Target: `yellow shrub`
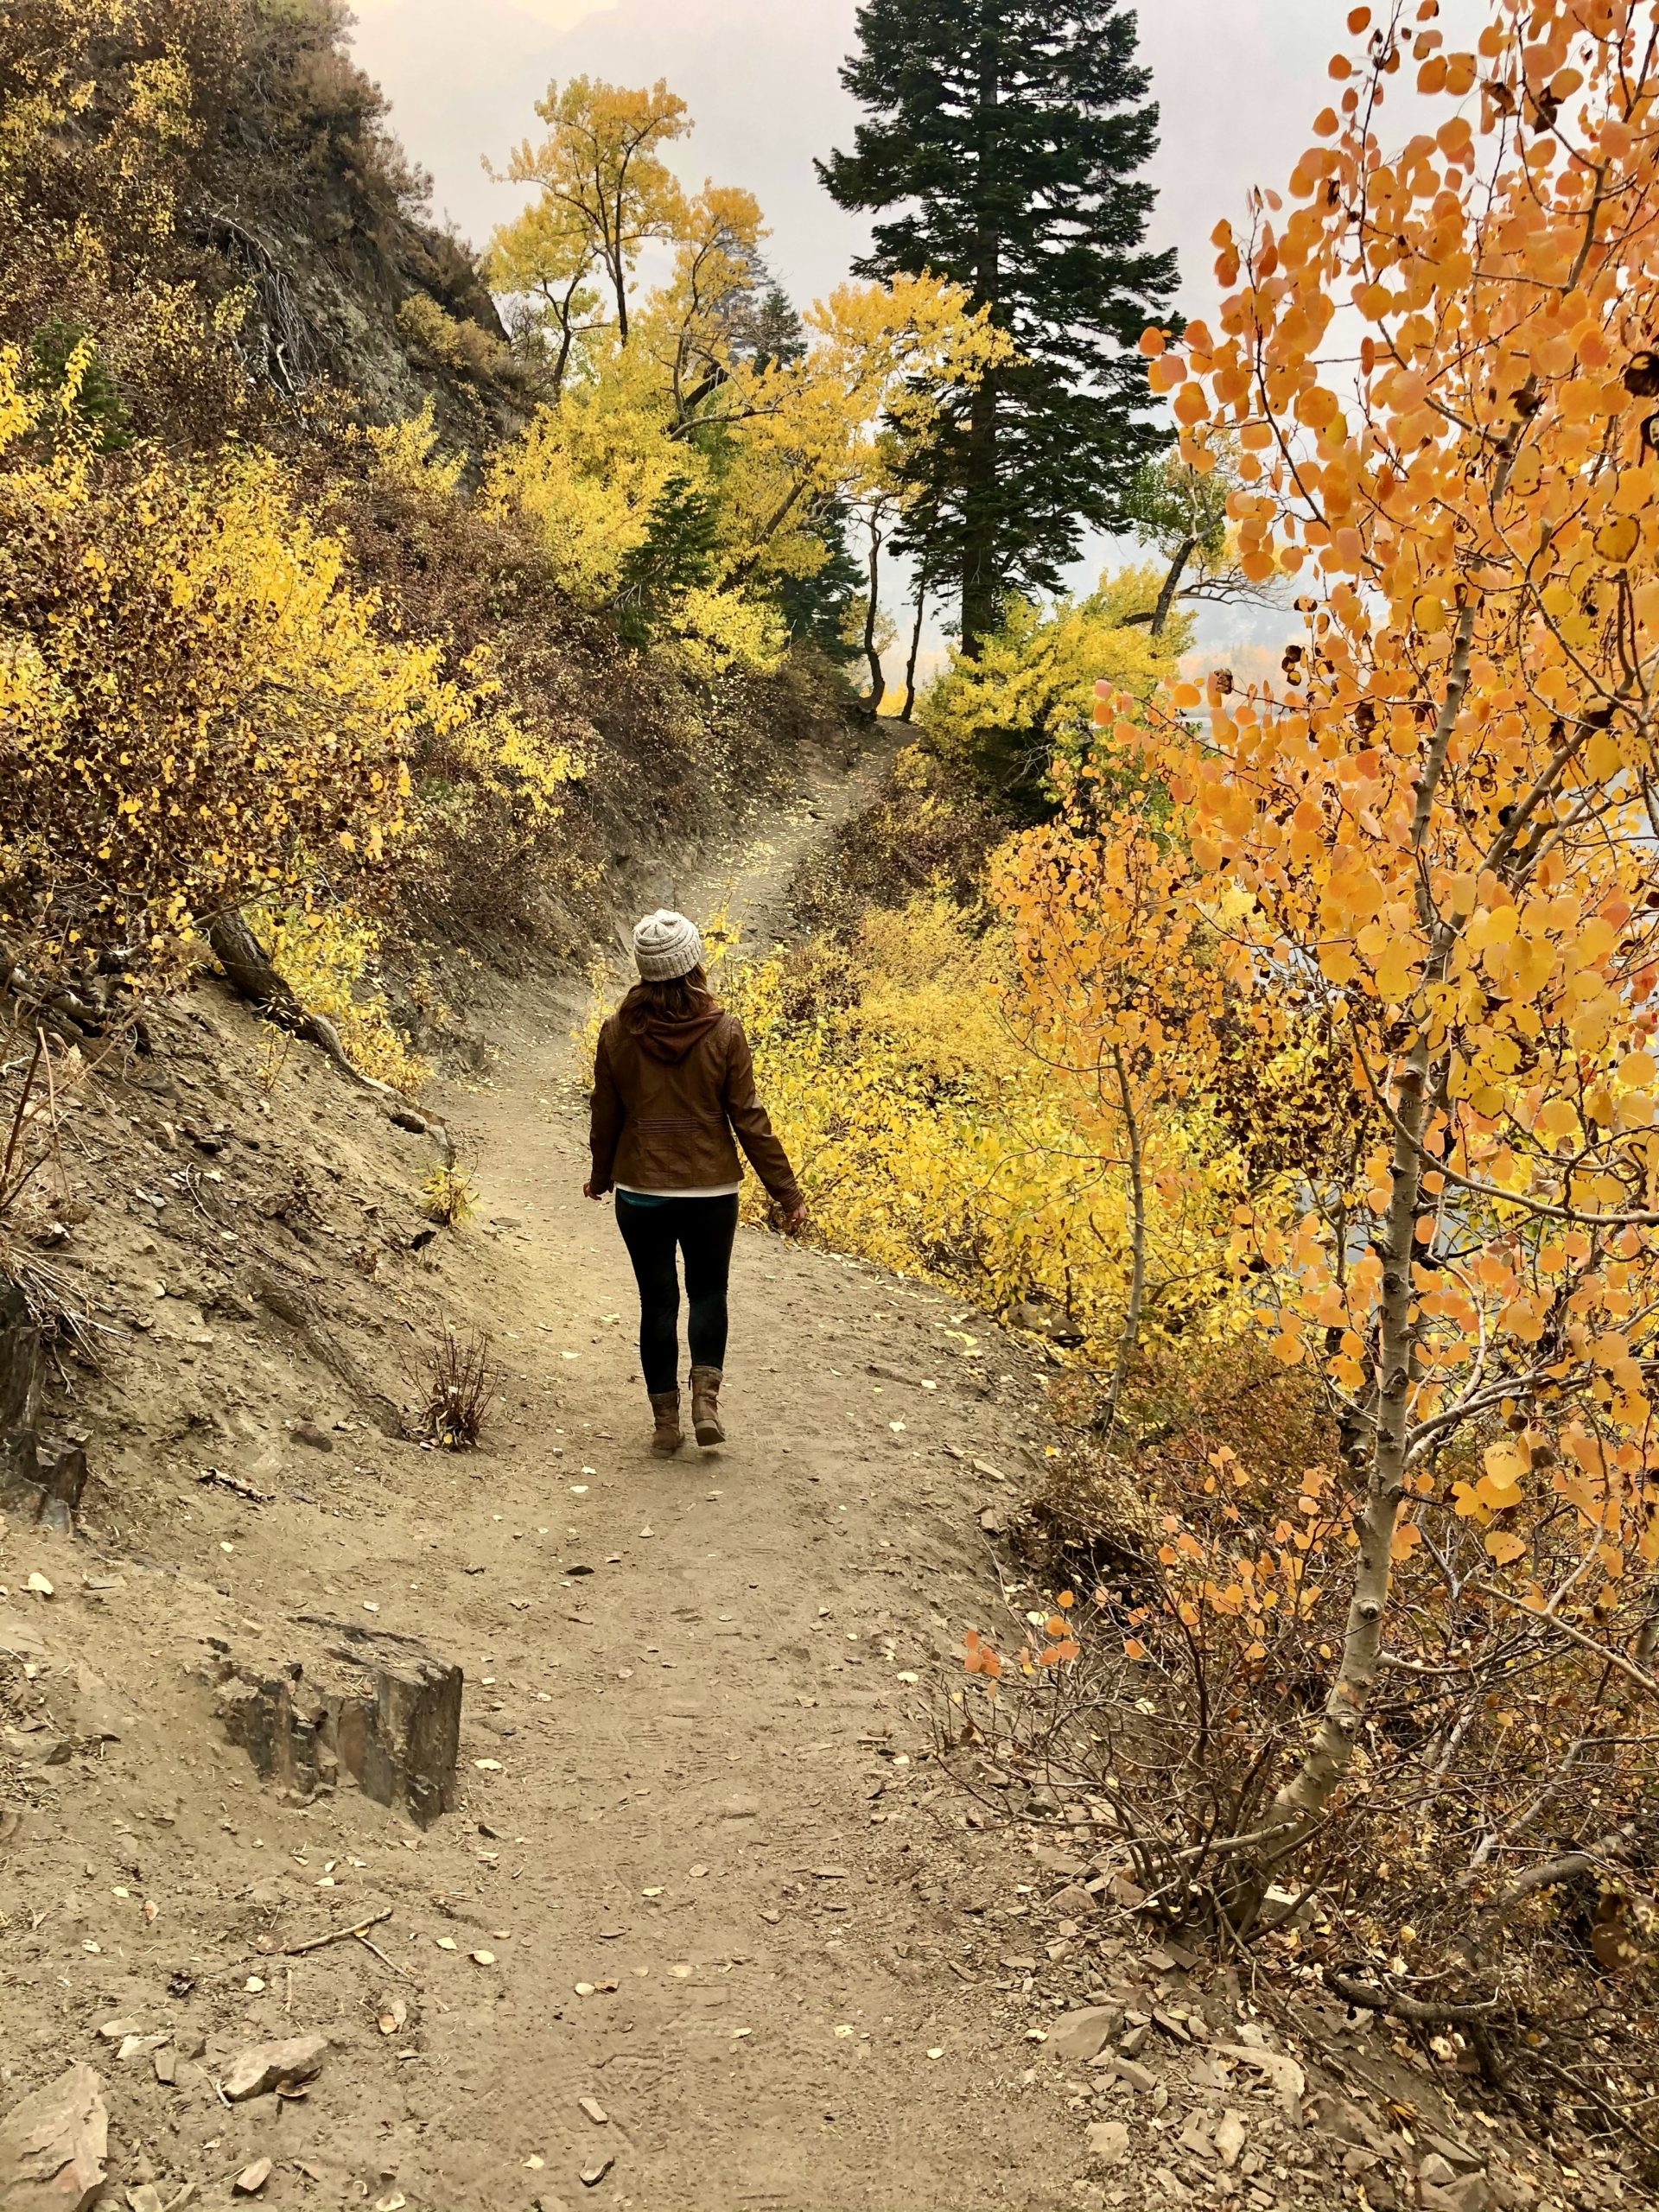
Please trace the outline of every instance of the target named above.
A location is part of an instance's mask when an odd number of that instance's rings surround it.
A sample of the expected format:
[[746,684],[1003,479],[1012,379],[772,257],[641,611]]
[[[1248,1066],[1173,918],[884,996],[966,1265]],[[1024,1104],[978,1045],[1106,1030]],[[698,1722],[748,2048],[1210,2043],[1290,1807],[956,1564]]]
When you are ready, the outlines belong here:
[[645,543],[652,507],[672,478],[700,477],[706,466],[687,442],[673,439],[663,398],[643,373],[647,365],[624,355],[607,372],[573,390],[559,406],[543,409],[520,438],[502,448],[489,473],[486,495],[493,505],[524,515],[536,527],[555,580],[575,597],[588,605],[603,605],[618,588],[626,561]]
[[481,380],[501,374],[512,359],[505,346],[472,319],[450,315],[429,294],[415,291],[400,302],[397,319],[406,337],[433,362]]
[[43,457],[18,442],[29,421],[14,357],[0,360],[0,930],[35,962],[76,963],[100,943],[135,944],[141,965],[164,966],[194,917],[296,888],[318,859],[376,861],[405,822],[406,755],[416,730],[464,725],[470,702],[440,675],[440,647],[387,637],[375,598],[350,588],[342,547],[301,514],[276,463],[243,456],[200,471],[160,456],[100,459],[67,439]]
[[[518,513],[533,524],[556,582],[590,608],[614,607],[628,582],[629,563],[646,548],[663,499],[674,496],[709,499],[718,518],[728,490],[696,444],[674,435],[665,393],[651,381],[649,358],[634,348],[601,365],[588,379],[568,389],[559,405],[544,409],[520,438],[501,450],[490,474],[486,496],[496,511]],[[707,581],[668,588],[652,626],[677,645],[694,674],[711,679],[735,666],[766,671],[778,667],[787,645],[786,628],[770,597],[716,579],[727,556],[710,546]]]
[[392,1023],[386,998],[377,984],[378,940],[372,925],[338,911],[289,909],[277,915],[270,931],[273,964],[295,991],[307,1012],[323,1016],[334,1026],[347,1056],[360,1072],[413,1095],[430,1078],[431,1068],[409,1049]]
[[697,674],[714,677],[736,666],[766,671],[779,667],[788,643],[784,622],[775,606],[730,589],[696,587],[685,593],[672,620],[683,656]]
[[430,511],[455,495],[464,473],[465,461],[462,454],[443,454],[440,449],[434,404],[429,397],[419,414],[385,426],[364,426],[359,434],[369,452],[372,475],[378,481],[413,499],[417,505]]
[[[1098,1108],[1074,1071],[1046,1064],[1028,1049],[1003,934],[976,935],[948,901],[923,899],[899,912],[872,913],[849,947],[826,942],[736,970],[724,987],[753,1044],[762,1095],[799,1173],[818,1226],[836,1246],[903,1272],[925,1274],[999,1308],[1033,1300],[1066,1315],[1092,1357],[1110,1354],[1123,1311],[1129,1260],[1126,1180],[1122,1164],[1101,1147]],[[1209,1209],[1193,1207],[1190,1178],[1164,1175],[1165,1197],[1154,1191],[1152,1225],[1155,1281],[1173,1286],[1205,1277],[1217,1249]],[[1164,1117],[1147,1132],[1154,1174],[1206,1149],[1212,1141],[1201,1124]],[[747,1185],[750,1211],[764,1212],[763,1196]]]
[[1191,639],[1191,617],[1177,616],[1156,640],[1143,625],[1128,625],[1124,618],[1154,605],[1159,580],[1153,570],[1132,568],[1103,578],[1096,592],[1079,601],[1062,600],[1048,609],[1024,598],[1012,602],[1001,626],[971,660],[953,651],[950,664],[925,694],[920,718],[932,747],[948,762],[990,771],[996,780],[1039,781],[1056,755],[1077,760],[1089,742],[1096,679],[1106,679],[1136,699],[1148,698],[1160,683],[1171,679]]

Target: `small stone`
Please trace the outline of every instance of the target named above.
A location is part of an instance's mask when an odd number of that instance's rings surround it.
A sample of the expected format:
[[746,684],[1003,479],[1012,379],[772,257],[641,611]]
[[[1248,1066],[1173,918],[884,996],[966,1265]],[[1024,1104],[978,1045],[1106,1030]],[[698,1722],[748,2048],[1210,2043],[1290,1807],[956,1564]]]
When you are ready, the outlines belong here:
[[1497,2202],[1497,2193],[1485,2172],[1465,2173],[1445,2192],[1457,2212],[1494,2212]]
[[1096,1901],[1084,1885],[1074,1883],[1063,1888],[1048,1900],[1047,1910],[1060,1919],[1069,1918],[1079,1920],[1090,1916],[1096,1911]]
[[1212,2154],[1213,2145],[1210,2133],[1199,2114],[1194,2112],[1188,2116],[1176,2140],[1178,2146],[1197,2157],[1207,2158]]
[[1244,2038],[1241,2030],[1241,2042],[1215,2046],[1219,2055],[1246,2063],[1268,2077],[1280,2097],[1281,2107],[1294,2124],[1300,2124],[1302,2097],[1306,2091],[1306,2076],[1301,2066],[1287,2054],[1270,2050]]
[[154,2183],[145,2183],[128,2188],[124,2193],[129,2212],[164,2212],[164,2202],[160,2192]]
[[1128,2027],[1118,2042],[1117,2049],[1123,2056],[1130,2058],[1137,2057],[1148,2039],[1151,2031],[1149,2023],[1141,2022]]
[[291,1433],[296,1442],[325,1453],[331,1453],[334,1448],[333,1438],[313,1421],[302,1421],[293,1425]]
[[606,2178],[614,2164],[614,2156],[607,2154],[585,2165],[581,2171],[580,2178],[582,2185],[590,2189],[596,2187]]
[[0,1728],[0,1747],[16,1759],[45,1766],[56,1766],[67,1764],[73,1755],[73,1746],[69,1740],[45,1726],[25,1730]]
[[589,2096],[583,2096],[578,2100],[579,2108],[592,2123],[601,2126],[608,2125],[608,2114],[597,2100]]
[[273,2160],[269,2157],[264,2157],[251,2164],[237,2175],[232,2184],[233,2193],[245,2196],[254,2196],[263,2189],[273,2169]]
[[[1106,2005],[1084,2007],[1066,2013],[1050,2032],[1048,2049],[1056,2056],[1069,2063],[1087,2063],[1102,2052],[1121,2029],[1123,2016],[1121,2005]],[[1022,1970],[1018,1961],[1008,1958],[1002,1962],[1011,1970]],[[1024,1963],[1023,1971],[1034,1971],[1034,1961]]]
[[1382,2139],[1379,2131],[1359,2107],[1347,2099],[1324,2093],[1308,2101],[1307,2117],[1316,2127],[1345,2144],[1378,2151]]
[[156,2080],[163,2086],[173,2087],[176,2082],[176,2055],[171,2044],[168,2044],[158,2047],[152,2051],[152,2063]]
[[1125,2124],[1117,2120],[1109,2120],[1090,2125],[1086,2132],[1090,2155],[1094,2163],[1112,2168],[1122,2164],[1128,2155],[1130,2143],[1129,2131]]
[[1230,2171],[1236,2166],[1247,2137],[1247,2128],[1243,2115],[1230,2108],[1224,2113],[1216,2130],[1214,2139],[1214,2150],[1217,2158],[1225,2170]]
[[237,2056],[221,2084],[226,2098],[234,2104],[281,2088],[296,2088],[316,2077],[330,2044],[327,2036],[315,2032],[304,2037],[249,2048]]
[[1421,2163],[1418,2169],[1418,2179],[1429,2186],[1444,2188],[1452,2183],[1457,2177],[1455,2171],[1448,2160],[1438,2152],[1430,2152]]
[[1138,2094],[1151,2094],[1156,2086],[1155,2080],[1150,2071],[1133,2060],[1119,2056],[1115,2062],[1116,2075]]

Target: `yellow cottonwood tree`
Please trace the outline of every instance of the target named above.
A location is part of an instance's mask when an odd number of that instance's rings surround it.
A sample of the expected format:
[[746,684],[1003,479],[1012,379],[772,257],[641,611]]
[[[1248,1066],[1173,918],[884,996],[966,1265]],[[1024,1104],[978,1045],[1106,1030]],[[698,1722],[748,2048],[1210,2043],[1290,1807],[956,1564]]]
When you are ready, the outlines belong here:
[[536,108],[550,131],[539,145],[526,140],[513,150],[499,178],[539,186],[542,198],[522,218],[497,232],[494,251],[499,271],[529,276],[539,291],[543,269],[553,290],[598,267],[610,291],[619,343],[629,342],[630,297],[638,253],[649,240],[673,237],[682,218],[683,194],[659,151],[690,128],[684,102],[660,79],[650,89],[632,89],[582,76],[550,87]]

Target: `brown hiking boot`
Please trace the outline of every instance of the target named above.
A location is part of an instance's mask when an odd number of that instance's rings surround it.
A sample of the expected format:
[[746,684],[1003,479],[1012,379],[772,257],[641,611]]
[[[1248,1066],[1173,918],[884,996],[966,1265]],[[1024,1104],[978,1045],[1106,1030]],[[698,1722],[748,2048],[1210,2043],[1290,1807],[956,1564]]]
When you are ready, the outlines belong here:
[[723,1371],[718,1368],[695,1366],[690,1372],[693,1426],[697,1444],[705,1448],[725,1442],[725,1433],[719,1416],[718,1398]]
[[660,1456],[671,1456],[682,1448],[683,1439],[680,1414],[681,1395],[677,1388],[668,1392],[650,1394],[650,1401],[656,1426],[651,1443],[651,1452]]

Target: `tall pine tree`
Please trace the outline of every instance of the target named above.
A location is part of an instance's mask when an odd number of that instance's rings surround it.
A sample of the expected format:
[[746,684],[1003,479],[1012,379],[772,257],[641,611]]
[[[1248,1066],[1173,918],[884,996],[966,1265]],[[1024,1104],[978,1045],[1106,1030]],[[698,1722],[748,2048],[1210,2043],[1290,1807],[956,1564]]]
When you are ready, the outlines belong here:
[[1141,251],[1154,194],[1137,175],[1156,148],[1158,111],[1147,99],[1150,73],[1136,62],[1137,21],[1120,0],[865,0],[856,20],[862,49],[844,66],[842,79],[868,111],[851,149],[817,165],[822,180],[842,207],[879,215],[863,276],[931,270],[964,284],[1018,342],[1022,359],[990,374],[931,449],[913,456],[934,531],[931,566],[958,575],[963,650],[975,652],[1010,588],[1055,588],[1088,524],[1111,529],[1136,466],[1166,441],[1149,415],[1137,340],[1148,321],[1166,321],[1177,276],[1174,254]]

